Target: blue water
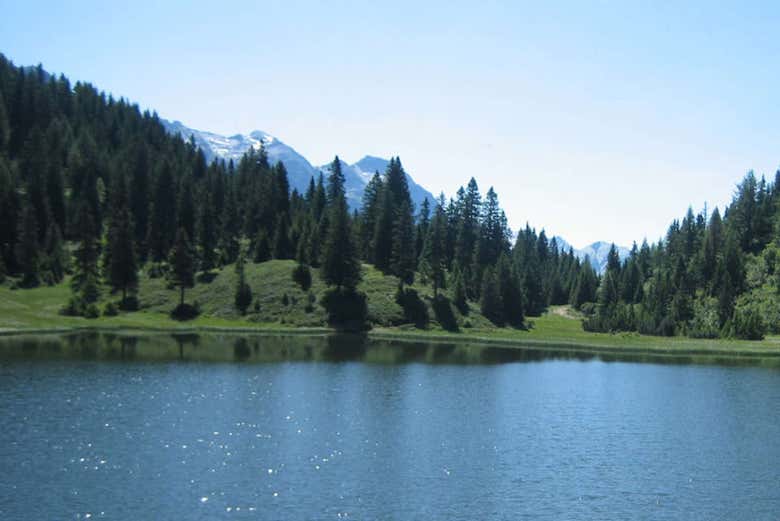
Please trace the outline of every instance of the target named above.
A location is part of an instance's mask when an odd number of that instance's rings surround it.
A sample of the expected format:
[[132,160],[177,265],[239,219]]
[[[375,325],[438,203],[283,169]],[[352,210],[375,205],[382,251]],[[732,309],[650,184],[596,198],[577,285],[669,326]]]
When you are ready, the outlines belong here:
[[494,519],[779,519],[780,513],[780,371],[762,368],[542,359],[538,361],[485,364],[276,361],[260,363],[123,360],[107,361],[93,357],[48,356],[5,356],[0,365],[0,519]]

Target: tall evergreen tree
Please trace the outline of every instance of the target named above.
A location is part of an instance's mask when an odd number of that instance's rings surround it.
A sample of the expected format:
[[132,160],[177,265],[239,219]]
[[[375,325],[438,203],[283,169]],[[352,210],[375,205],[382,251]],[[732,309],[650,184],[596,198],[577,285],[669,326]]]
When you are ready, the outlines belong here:
[[194,287],[195,262],[190,242],[185,229],[181,226],[177,232],[176,239],[172,248],[169,261],[171,267],[172,283],[180,288],[180,306],[184,305],[185,288],[189,288]]
[[108,233],[108,246],[106,250],[108,257],[107,270],[108,282],[113,291],[121,291],[123,303],[127,300],[128,291],[136,292],[138,285],[138,272],[134,241],[135,237],[126,186],[124,179],[117,179],[115,183]]
[[330,171],[328,187],[329,222],[323,255],[322,268],[322,276],[327,285],[333,285],[340,289],[354,290],[361,278],[360,267],[357,257],[357,251],[351,231],[344,187],[344,179],[339,159],[337,155],[330,167]]

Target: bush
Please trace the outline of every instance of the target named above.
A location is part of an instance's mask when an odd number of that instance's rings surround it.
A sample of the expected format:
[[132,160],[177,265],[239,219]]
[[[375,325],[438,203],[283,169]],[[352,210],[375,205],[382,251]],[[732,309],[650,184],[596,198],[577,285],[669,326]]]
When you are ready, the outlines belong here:
[[321,306],[328,312],[328,323],[332,326],[342,330],[361,331],[368,328],[367,318],[368,314],[368,310],[366,302],[366,296],[364,293],[345,289],[339,290],[334,288],[326,291],[320,302]]
[[123,299],[119,301],[119,309],[125,311],[137,311],[140,307],[140,303],[136,295],[128,295]]
[[316,301],[316,297],[313,292],[309,291],[307,295],[307,303],[305,307],[305,311],[306,313],[310,313],[314,311],[314,304]]
[[103,314],[105,316],[116,316],[119,314],[119,310],[117,305],[116,304],[112,302],[108,302],[104,307]]
[[693,318],[689,321],[687,334],[691,337],[696,338],[715,338],[719,336],[720,328],[718,313],[718,304],[717,299],[710,297],[701,297],[694,301],[693,306]]
[[428,325],[429,319],[428,309],[424,302],[420,299],[416,290],[409,288],[403,289],[399,288],[396,294],[396,302],[400,305],[404,312],[405,321],[413,324],[418,328],[424,328]]
[[761,316],[760,310],[756,306],[749,303],[745,305],[737,305],[734,312],[733,323],[733,329],[734,335],[738,338],[748,340],[762,340],[766,333],[767,328]]
[[100,311],[95,303],[90,303],[85,307],[83,316],[88,319],[97,319],[100,315]]
[[82,316],[84,312],[84,304],[80,297],[72,296],[68,299],[68,303],[64,307],[60,309],[59,314],[67,316]]
[[245,283],[238,287],[235,296],[235,305],[242,315],[246,313],[247,308],[248,308],[252,301],[252,292],[251,287]]
[[293,281],[297,283],[300,287],[302,291],[306,292],[311,288],[312,282],[312,275],[309,266],[302,264],[298,264],[293,270],[292,275]]
[[290,304],[290,300],[287,294],[288,293],[284,293],[281,299],[281,301],[282,305],[287,306]]
[[168,272],[168,267],[166,263],[161,262],[157,263],[152,263],[147,270],[149,278],[153,279],[165,277]]
[[195,319],[198,316],[200,311],[197,302],[193,305],[186,303],[177,305],[171,313],[170,315],[172,319],[182,321]]

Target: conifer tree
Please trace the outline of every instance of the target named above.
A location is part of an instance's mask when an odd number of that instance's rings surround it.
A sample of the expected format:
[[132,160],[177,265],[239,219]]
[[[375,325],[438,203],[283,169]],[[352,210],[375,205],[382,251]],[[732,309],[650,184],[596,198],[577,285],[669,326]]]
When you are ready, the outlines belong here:
[[171,269],[172,281],[174,285],[179,287],[180,291],[180,306],[184,305],[185,288],[193,288],[194,284],[195,264],[190,242],[185,229],[181,226],[177,232],[175,241],[171,252],[169,262]]
[[163,161],[159,170],[155,186],[154,197],[151,207],[151,217],[149,221],[147,244],[153,260],[159,262],[166,258],[175,238],[177,217],[176,216],[176,192],[172,169],[169,161]]
[[204,200],[201,209],[199,220],[199,224],[198,237],[200,245],[200,269],[204,272],[209,272],[217,266],[217,257],[215,247],[217,244],[217,227],[215,207],[213,198],[211,194],[204,194]]
[[519,278],[516,273],[506,253],[502,253],[499,258],[495,270],[495,276],[501,298],[503,318],[503,321],[515,327],[522,327],[524,322],[524,306],[523,297],[519,282]]
[[432,285],[434,292],[434,296],[438,296],[438,289],[446,287],[445,281],[446,265],[446,235],[447,219],[444,207],[444,195],[442,194],[436,207],[430,224],[424,240],[424,245],[420,256],[419,267],[422,276],[426,278]]
[[126,186],[124,179],[116,179],[115,184],[115,192],[113,196],[108,234],[108,247],[106,251],[108,255],[107,269],[108,283],[113,291],[121,291],[123,304],[127,299],[128,291],[136,292],[138,284],[137,264],[134,241],[135,237]]
[[71,288],[84,304],[94,303],[98,298],[100,293],[99,282],[99,269],[98,265],[99,255],[99,232],[90,204],[86,201],[81,203],[76,219],[76,225],[78,245],[74,253],[74,274],[71,280]]
[[416,264],[416,259],[414,239],[414,233],[411,208],[409,207],[409,203],[404,201],[398,209],[394,230],[392,248],[391,265],[392,271],[399,279],[401,285],[408,284],[412,284],[414,280],[414,271]]
[[483,277],[481,292],[481,311],[483,315],[494,324],[500,326],[504,325],[504,306],[501,293],[493,267],[489,266],[485,270]]
[[339,289],[354,290],[361,278],[360,267],[357,257],[357,253],[350,227],[349,217],[344,189],[344,179],[338,155],[330,166],[328,206],[329,204],[329,224],[323,254],[322,269],[322,277],[327,284],[335,286]]
[[26,199],[23,206],[19,226],[19,242],[16,249],[16,258],[22,268],[22,285],[25,287],[30,287],[38,285],[39,281],[39,270],[40,258],[38,238],[38,224],[34,207],[30,201]]
[[245,263],[246,253],[244,248],[241,248],[235,265],[235,269],[237,277],[237,281],[235,295],[235,305],[242,315],[245,314],[247,309],[251,303],[253,297],[251,287],[246,283],[245,274]]

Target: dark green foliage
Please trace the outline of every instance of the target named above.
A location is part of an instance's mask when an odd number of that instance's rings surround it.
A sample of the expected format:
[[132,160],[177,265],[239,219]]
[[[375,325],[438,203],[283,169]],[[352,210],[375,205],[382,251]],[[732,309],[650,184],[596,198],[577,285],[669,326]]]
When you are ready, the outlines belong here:
[[312,273],[308,265],[298,263],[294,269],[292,275],[293,280],[299,285],[302,291],[307,292],[311,288],[312,280]]
[[99,298],[99,274],[98,261],[100,253],[99,248],[99,237],[96,222],[89,203],[82,203],[76,218],[76,229],[78,233],[78,245],[74,253],[74,274],[71,280],[71,286],[74,294],[81,298],[87,306]]
[[253,296],[251,288],[246,282],[245,271],[245,259],[246,255],[242,248],[239,254],[235,265],[235,269],[237,277],[235,296],[235,305],[241,314],[245,314],[247,309],[251,303]]
[[112,302],[107,302],[104,307],[103,314],[105,316],[117,316],[119,313],[119,309],[116,303]]
[[138,272],[134,241],[135,237],[129,208],[129,204],[124,180],[116,180],[115,193],[112,202],[110,221],[108,232],[108,246],[105,253],[107,258],[105,263],[108,267],[107,272],[108,283],[114,291],[121,291],[123,300],[126,299],[128,291],[135,292],[138,286]]
[[368,316],[368,311],[365,294],[348,288],[332,288],[327,290],[321,299],[320,304],[326,311],[328,315],[328,323],[332,326],[340,330],[361,331],[368,328],[367,318]]
[[481,312],[485,317],[496,325],[500,326],[504,325],[504,304],[496,275],[492,267],[488,267],[485,271],[482,278],[481,299]]
[[183,310],[185,289],[193,287],[195,270],[193,253],[186,230],[183,227],[178,229],[175,242],[170,254],[169,263],[171,267],[171,280],[174,285],[180,288],[180,315],[187,310]]
[[413,289],[399,287],[395,298],[396,302],[400,305],[404,313],[405,321],[413,324],[418,328],[423,328],[427,327],[429,320],[428,310],[426,305],[420,298],[417,292]]
[[39,282],[39,275],[40,253],[38,239],[38,223],[35,210],[31,203],[27,202],[22,210],[22,215],[18,233],[19,241],[16,245],[15,257],[23,270],[21,283],[23,287],[29,287],[36,286]]
[[254,251],[253,259],[255,263],[259,263],[267,261],[271,259],[271,248],[267,233],[264,230],[260,230],[255,240],[253,247],[253,253]]
[[329,285],[335,286],[339,289],[353,290],[361,279],[360,266],[357,256],[357,251],[351,229],[344,189],[344,179],[338,157],[336,157],[331,166],[331,172],[329,177],[328,208],[329,218],[328,231],[326,236],[321,270],[324,281]]
[[393,229],[393,239],[391,257],[391,272],[398,277],[402,284],[412,284],[414,280],[414,274],[416,266],[416,260],[412,214],[408,201],[404,201],[398,209]]
[[452,302],[462,314],[468,314],[468,304],[467,300],[466,289],[460,269],[456,266],[452,274],[451,292]]

